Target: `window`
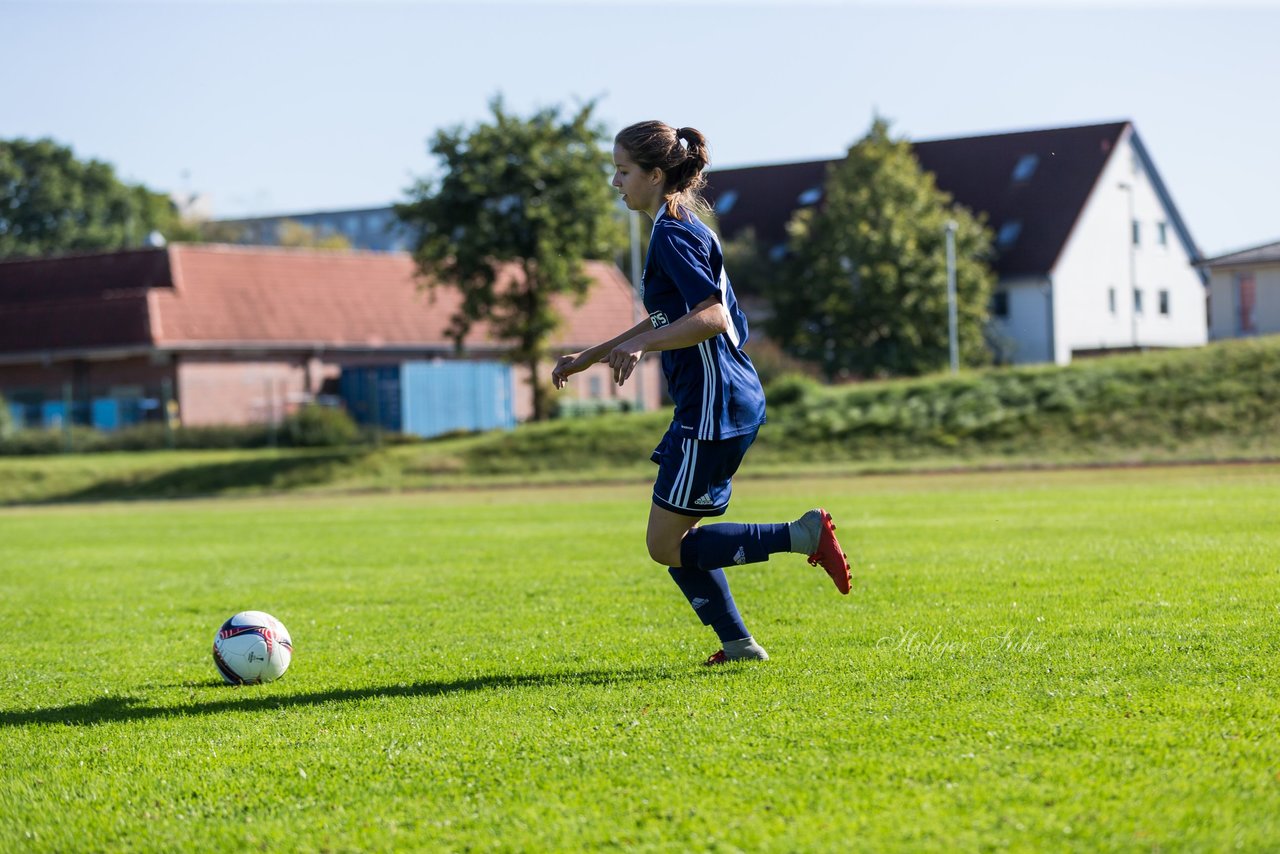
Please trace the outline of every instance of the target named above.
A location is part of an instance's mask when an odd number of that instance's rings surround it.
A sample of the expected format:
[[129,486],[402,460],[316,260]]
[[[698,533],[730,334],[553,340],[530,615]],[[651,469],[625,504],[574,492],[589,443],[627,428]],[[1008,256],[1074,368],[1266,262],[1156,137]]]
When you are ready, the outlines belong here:
[[1117,301],[1116,288],[1111,286],[1108,290],[1108,306],[1110,314],[1115,315],[1117,311]]
[[991,314],[996,317],[1007,318],[1009,313],[1008,293],[1005,291],[997,291],[992,294],[991,303]]
[[1158,293],[1158,300],[1159,314],[1166,317],[1170,315],[1170,292],[1166,289],[1161,289]]
[[726,191],[717,198],[714,207],[715,213],[719,216],[724,216],[730,212],[738,199],[739,195],[737,191],[731,189]]
[[806,190],[799,195],[797,201],[799,205],[806,206],[815,204],[821,200],[823,196],[823,189],[820,187],[813,187]]
[[1134,246],[1140,245],[1140,222],[1136,219],[1132,221],[1132,242]]
[[1135,288],[1133,292],[1134,307],[1134,311],[1137,315],[1143,313],[1143,307],[1142,290]]
[[1021,228],[1021,224],[1020,220],[1012,220],[1003,224],[1000,229],[997,236],[997,244],[999,248],[1007,249],[1015,243],[1020,233]]
[[603,383],[601,378],[596,375],[591,375],[588,381],[588,394],[590,399],[600,399],[603,395]]
[[1157,241],[1160,246],[1168,246],[1168,224],[1164,222],[1157,223]]
[[1015,183],[1022,183],[1028,181],[1034,173],[1038,165],[1039,157],[1035,154],[1025,154],[1017,162],[1014,169],[1012,178]]

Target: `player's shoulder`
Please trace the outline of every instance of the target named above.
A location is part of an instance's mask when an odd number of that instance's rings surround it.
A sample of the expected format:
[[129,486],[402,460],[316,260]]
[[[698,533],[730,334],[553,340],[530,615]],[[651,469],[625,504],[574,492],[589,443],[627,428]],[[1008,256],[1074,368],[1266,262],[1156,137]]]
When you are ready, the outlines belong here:
[[655,237],[660,237],[666,241],[674,243],[685,243],[694,242],[700,245],[705,245],[714,240],[710,228],[688,210],[682,210],[679,218],[664,215],[659,218],[655,226]]

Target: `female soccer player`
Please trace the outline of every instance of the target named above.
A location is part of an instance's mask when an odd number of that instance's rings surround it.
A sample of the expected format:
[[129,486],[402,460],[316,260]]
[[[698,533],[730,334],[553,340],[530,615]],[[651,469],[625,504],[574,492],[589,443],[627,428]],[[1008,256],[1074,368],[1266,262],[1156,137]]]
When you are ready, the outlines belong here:
[[824,509],[810,510],[793,523],[698,525],[702,518],[724,515],[731,495],[731,479],[765,419],[765,397],[753,365],[741,348],[747,339],[747,324],[725,271],[718,237],[692,213],[708,208],[698,192],[706,183],[703,171],[709,163],[706,140],[699,131],[648,120],[625,128],[615,136],[613,183],[629,209],[643,211],[654,221],[642,282],[642,298],[650,317],[614,338],[558,360],[551,378],[562,389],[570,376],[598,362],[609,362],[615,382],[621,387],[646,352],[658,352],[675,406],[674,420],[652,457],[659,467],[647,529],[647,548],[652,559],[666,566],[703,623],[712,627],[724,646],[705,663],[769,657],[748,632],[735,605],[722,566],[764,561],[777,552],[808,554],[810,565],[821,564],[843,594],[850,592],[850,565],[836,538],[831,517]]

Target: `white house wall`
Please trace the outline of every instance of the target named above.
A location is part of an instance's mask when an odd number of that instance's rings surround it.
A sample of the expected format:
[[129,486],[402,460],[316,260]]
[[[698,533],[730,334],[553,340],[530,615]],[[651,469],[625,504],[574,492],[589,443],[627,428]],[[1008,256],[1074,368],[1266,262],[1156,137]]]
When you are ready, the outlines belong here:
[[996,347],[1003,360],[1017,364],[1047,362],[1052,359],[1052,293],[1045,278],[1027,278],[1002,280],[999,287],[1007,296],[1007,315],[1002,318],[992,318],[991,325]]
[[[1052,273],[1055,296],[1055,363],[1069,364],[1073,352],[1141,347],[1183,347],[1203,345],[1207,338],[1205,288],[1132,143],[1132,130],[1126,130],[1108,161]],[[1160,314],[1159,293],[1163,290],[1169,293],[1169,314]],[[1132,218],[1140,223],[1140,243],[1132,246]],[[1133,289],[1142,291],[1142,311],[1135,312]],[[1165,223],[1166,243],[1158,243],[1158,223]],[[1111,310],[1109,292],[1115,288],[1115,310]]]

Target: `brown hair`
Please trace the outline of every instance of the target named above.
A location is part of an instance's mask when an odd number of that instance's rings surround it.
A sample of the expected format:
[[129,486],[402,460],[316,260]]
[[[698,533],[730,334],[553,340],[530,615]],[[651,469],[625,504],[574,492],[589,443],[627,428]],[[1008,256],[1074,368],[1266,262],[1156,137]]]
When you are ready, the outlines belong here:
[[675,128],[657,120],[634,123],[616,134],[615,143],[622,146],[634,162],[643,170],[662,169],[665,176],[664,197],[668,216],[679,219],[679,207],[686,207],[698,213],[708,213],[712,209],[699,192],[707,183],[703,171],[709,164],[709,153],[706,139],[700,131],[690,127]]

